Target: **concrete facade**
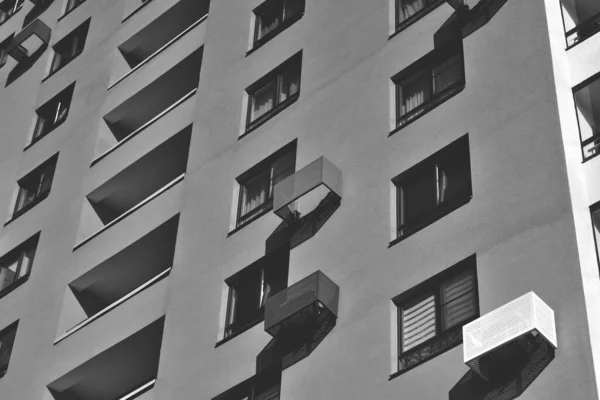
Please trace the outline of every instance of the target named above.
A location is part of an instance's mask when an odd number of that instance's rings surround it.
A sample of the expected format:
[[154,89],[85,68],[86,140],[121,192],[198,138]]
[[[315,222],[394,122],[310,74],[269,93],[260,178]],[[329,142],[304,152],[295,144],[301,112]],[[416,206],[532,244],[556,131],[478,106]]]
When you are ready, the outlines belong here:
[[[340,289],[336,326],[310,356],[282,372],[281,399],[443,399],[468,371],[460,345],[394,378],[397,355],[393,298],[475,253],[480,314],[482,315],[532,290],[555,311],[558,342],[555,357],[519,398],[524,399],[598,399],[600,348],[600,277],[589,207],[600,200],[597,180],[600,156],[583,163],[572,87],[600,71],[600,33],[566,51],[560,0],[507,0],[489,22],[464,38],[465,90],[393,134],[395,110],[391,78],[434,49],[433,36],[456,11],[445,2],[404,30],[393,35],[395,0],[306,0],[304,16],[254,52],[247,54],[252,42],[252,12],[263,0],[212,0],[205,19],[132,73],[117,48],[179,3],[175,0],[152,0],[131,15],[138,6],[131,0],[87,0],[64,17],[65,1],[57,0],[39,17],[52,31],[50,46],[92,17],[83,53],[46,80],[53,54],[49,48],[27,72],[4,88],[10,64],[0,68],[0,206],[7,224],[0,229],[0,257],[41,231],[30,279],[0,300],[0,329],[20,321],[7,374],[0,379],[0,400],[120,399],[104,386],[115,388],[128,382],[94,381],[84,371],[97,371],[86,361],[99,359],[137,333],[149,344],[162,334],[156,384],[139,399],[211,399],[255,375],[256,357],[271,339],[260,323],[222,344],[227,304],[226,279],[265,255],[265,242],[282,222],[272,211],[232,233],[238,199],[235,178],[296,139],[296,172],[323,155],[342,172],[341,205],[314,236],[290,251],[288,286],[321,269]],[[473,197],[470,202],[390,247],[395,201],[390,195],[391,179],[468,133]],[[153,266],[159,271],[172,267],[168,276],[56,343],[57,339],[90,315],[69,285],[85,274],[91,276],[138,259],[128,248],[179,214],[172,265]],[[164,115],[118,145],[104,118],[146,87],[149,99],[159,99],[169,88],[195,86],[198,72],[191,67],[154,89],[150,84],[201,48],[198,89]],[[244,137],[248,87],[301,50],[303,56],[299,99]],[[19,179],[58,152],[58,160],[50,195],[18,218],[12,219]],[[74,81],[75,90],[66,122],[29,147],[38,108]],[[144,171],[145,155],[156,149],[152,164],[163,163],[169,171],[169,158],[188,157],[183,179],[179,171],[156,178],[172,185],[158,193],[135,186],[142,176],[122,171]],[[120,216],[108,224],[89,200],[101,188]],[[0,26],[0,41],[21,29],[24,17],[34,5],[26,0],[22,10]],[[159,146],[191,125],[191,141],[168,151]],[[128,367],[146,371],[134,356],[110,369],[116,375],[133,376]],[[128,204],[119,191],[124,187],[132,198],[152,198],[144,204]],[[112,287],[98,285],[96,296],[113,299]],[[83,382],[66,397],[58,392],[75,382]],[[120,285],[136,274],[115,273]],[[131,127],[152,120],[142,115]],[[136,106],[121,112],[133,116]]]

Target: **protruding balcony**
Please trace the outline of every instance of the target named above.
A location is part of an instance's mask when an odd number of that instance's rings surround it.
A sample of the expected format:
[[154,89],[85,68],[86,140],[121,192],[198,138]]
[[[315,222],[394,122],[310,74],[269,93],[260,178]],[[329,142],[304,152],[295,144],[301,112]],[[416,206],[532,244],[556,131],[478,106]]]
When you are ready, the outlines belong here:
[[337,317],[339,293],[339,287],[322,272],[318,271],[267,299],[265,306],[265,330],[274,337],[283,332],[298,332],[305,324],[315,323],[320,315],[327,312]]
[[322,156],[316,160],[280,182],[274,188],[274,197],[273,206],[274,212],[284,220],[292,222],[296,220],[301,215],[305,215],[316,209],[322,202],[328,194],[332,193],[336,196],[341,199],[342,193],[342,174],[340,170],[326,158]]
[[595,0],[561,0],[563,17],[566,32],[567,44],[570,47],[592,36],[600,30],[600,3]]
[[533,292],[530,292],[498,308],[463,326],[463,341],[464,361],[472,370],[486,381],[508,375],[513,371],[518,370],[517,366],[527,362],[529,358],[528,351],[533,347],[529,344],[539,335],[553,348],[557,347],[556,329],[553,310],[547,305]]
[[51,30],[45,23],[38,19],[30,24],[18,34],[13,39],[6,52],[18,63],[25,61],[33,54],[45,45],[49,43],[51,34]]

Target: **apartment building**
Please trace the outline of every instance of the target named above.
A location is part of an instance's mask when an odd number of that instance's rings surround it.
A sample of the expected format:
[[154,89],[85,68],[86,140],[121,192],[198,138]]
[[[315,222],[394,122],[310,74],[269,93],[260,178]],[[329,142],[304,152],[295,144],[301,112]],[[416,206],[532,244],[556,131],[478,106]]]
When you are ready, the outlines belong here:
[[600,286],[598,244],[600,231],[600,3],[592,0],[27,0],[0,1],[0,211],[4,220],[0,230],[0,400],[166,400],[447,399],[451,400],[598,399],[600,360]]

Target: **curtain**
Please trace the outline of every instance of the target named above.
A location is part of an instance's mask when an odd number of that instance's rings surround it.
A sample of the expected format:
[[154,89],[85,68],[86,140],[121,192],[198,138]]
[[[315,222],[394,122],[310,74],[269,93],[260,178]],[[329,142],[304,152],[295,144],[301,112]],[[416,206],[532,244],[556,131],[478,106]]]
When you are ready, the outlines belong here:
[[275,103],[275,98],[276,82],[269,82],[267,85],[255,92],[252,96],[252,104],[251,121],[255,120],[269,111],[274,107]]
[[262,14],[257,16],[258,22],[258,39],[260,39],[277,29],[281,22],[282,10],[281,8],[277,7],[277,9],[271,9]]
[[447,60],[446,60],[433,69],[433,80],[434,86],[433,90],[434,94],[440,93],[442,91],[451,86],[463,77],[463,70],[460,55],[457,55]]
[[300,75],[300,71],[296,68],[295,68],[284,73],[279,77],[280,81],[280,85],[279,102],[283,102],[288,98],[294,95],[298,92]]
[[403,83],[399,86],[400,92],[400,102],[401,100],[400,116],[404,115],[420,106],[424,103],[429,100],[429,79],[428,74],[420,74],[420,75],[412,77],[407,81]]
[[304,6],[304,0],[286,0],[284,6],[284,20],[285,20],[293,16],[302,11],[302,10]]
[[437,204],[438,205],[447,199],[446,195],[448,184],[448,177],[444,170],[441,169],[436,165],[437,184],[438,188]]
[[441,286],[442,322],[442,330],[446,330],[474,316],[476,310],[474,286],[474,277],[473,273],[469,271],[444,282]]
[[402,313],[402,353],[424,342],[436,335],[435,302],[435,297],[431,295],[416,304],[407,308],[403,308]]
[[267,201],[269,194],[270,173],[270,169],[268,169],[263,171],[257,176],[252,179],[242,187],[242,196],[240,216],[242,217],[246,214],[263,204]]
[[398,21],[402,22],[418,12],[424,8],[427,4],[427,0],[399,0],[398,9]]

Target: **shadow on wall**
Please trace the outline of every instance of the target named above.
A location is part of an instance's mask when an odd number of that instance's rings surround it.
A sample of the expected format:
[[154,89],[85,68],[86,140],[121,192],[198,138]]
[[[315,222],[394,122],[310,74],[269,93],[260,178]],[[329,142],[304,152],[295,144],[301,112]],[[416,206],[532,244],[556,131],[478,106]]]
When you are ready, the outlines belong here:
[[48,45],[44,44],[29,57],[25,60],[17,64],[9,73],[7,77],[6,86],[8,86],[17,79],[29,70],[37,61],[44,53],[48,47]]
[[555,357],[555,350],[540,334],[535,337],[529,335],[521,339],[520,345],[525,349],[525,356],[519,362],[515,362],[514,358],[500,363],[502,371],[496,371],[488,382],[470,369],[461,379],[449,392],[449,400],[512,400],[521,396],[531,383],[536,379]]

